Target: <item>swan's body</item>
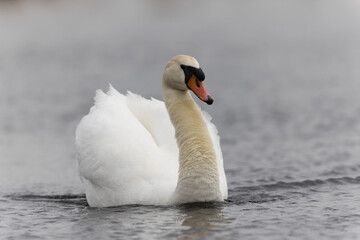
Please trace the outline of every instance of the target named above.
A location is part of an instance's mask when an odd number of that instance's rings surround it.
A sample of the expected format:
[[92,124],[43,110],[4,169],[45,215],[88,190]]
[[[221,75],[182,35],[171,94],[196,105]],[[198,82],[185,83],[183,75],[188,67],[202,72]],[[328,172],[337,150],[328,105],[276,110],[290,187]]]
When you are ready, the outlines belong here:
[[165,69],[163,79],[163,95],[166,103],[154,99],[148,100],[131,93],[124,96],[111,87],[107,94],[98,89],[95,99],[95,104],[91,109],[89,114],[82,119],[76,131],[76,152],[79,165],[80,176],[85,187],[87,201],[90,206],[101,207],[129,204],[148,204],[161,205],[179,203],[205,201],[221,201],[227,198],[227,186],[219,140],[216,127],[210,122],[211,118],[207,114],[200,111],[187,89],[182,87],[179,79],[184,79],[184,73],[181,77],[180,65],[185,64],[199,68],[197,61],[189,56],[178,56],[169,61]]

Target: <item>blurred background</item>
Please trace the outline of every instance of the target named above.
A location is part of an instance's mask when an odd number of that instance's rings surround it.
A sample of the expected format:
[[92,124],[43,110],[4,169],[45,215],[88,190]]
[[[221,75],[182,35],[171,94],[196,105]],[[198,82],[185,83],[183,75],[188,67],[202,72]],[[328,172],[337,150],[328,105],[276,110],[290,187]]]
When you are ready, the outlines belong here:
[[179,54],[188,54],[197,58],[205,72],[207,88],[215,97],[215,104],[209,107],[199,103],[203,109],[211,114],[221,137],[230,188],[272,182],[324,178],[335,176],[357,176],[359,170],[360,118],[360,2],[355,0],[336,1],[332,0],[299,1],[291,0],[261,1],[166,1],[162,0],[144,1],[14,1],[0,1],[0,193],[28,192],[40,194],[82,193],[74,152],[74,132],[77,124],[93,104],[94,91],[99,88],[106,90],[109,82],[122,93],[130,90],[143,96],[161,99],[161,81],[163,68],[170,58]]

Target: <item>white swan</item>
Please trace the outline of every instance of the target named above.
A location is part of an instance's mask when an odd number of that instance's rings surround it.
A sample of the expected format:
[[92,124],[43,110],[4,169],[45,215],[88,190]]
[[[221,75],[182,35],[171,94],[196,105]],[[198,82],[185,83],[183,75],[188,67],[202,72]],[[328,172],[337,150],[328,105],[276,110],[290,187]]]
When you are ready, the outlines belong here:
[[76,157],[78,161],[80,176],[85,188],[87,201],[91,207],[103,207],[130,204],[162,205],[191,202],[210,201],[222,201],[228,197],[227,184],[223,164],[223,160],[216,128],[210,121],[210,116],[200,110],[192,98],[188,89],[192,90],[200,99],[210,104],[214,101],[202,85],[205,76],[195,58],[184,55],[179,55],[171,59],[167,64],[163,74],[162,89],[165,103],[154,99],[148,100],[130,92],[125,96],[116,91],[111,85],[107,94],[97,89],[95,100],[95,105],[91,108],[90,113],[83,118],[76,129]]

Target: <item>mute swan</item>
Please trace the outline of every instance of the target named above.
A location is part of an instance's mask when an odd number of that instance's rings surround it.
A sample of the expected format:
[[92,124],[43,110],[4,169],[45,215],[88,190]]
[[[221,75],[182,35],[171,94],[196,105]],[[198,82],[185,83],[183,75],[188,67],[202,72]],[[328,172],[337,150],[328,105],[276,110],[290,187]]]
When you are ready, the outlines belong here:
[[210,122],[211,117],[200,110],[191,96],[189,90],[193,91],[197,97],[208,104],[212,104],[213,99],[203,86],[205,76],[196,59],[185,55],[179,55],[171,59],[167,64],[163,73],[162,92],[165,103],[154,99],[148,100],[129,92],[126,96],[121,94],[110,85],[109,90],[106,94],[102,90],[97,90],[94,104],[89,113],[82,119],[77,128],[75,144],[80,176],[85,188],[87,201],[91,207],[104,207],[129,204],[164,205],[190,202],[213,201],[222,201],[228,197],[227,184],[223,164],[223,159],[216,127]]

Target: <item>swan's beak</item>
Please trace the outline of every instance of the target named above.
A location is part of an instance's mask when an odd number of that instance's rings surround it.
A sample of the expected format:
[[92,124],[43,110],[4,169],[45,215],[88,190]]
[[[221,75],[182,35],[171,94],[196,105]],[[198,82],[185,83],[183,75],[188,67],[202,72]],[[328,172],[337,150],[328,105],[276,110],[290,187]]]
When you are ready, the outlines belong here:
[[197,97],[201,100],[205,102],[209,105],[211,105],[212,104],[214,100],[213,98],[207,91],[203,85],[202,81],[199,81],[194,74],[193,74],[187,83],[188,88],[192,90]]

